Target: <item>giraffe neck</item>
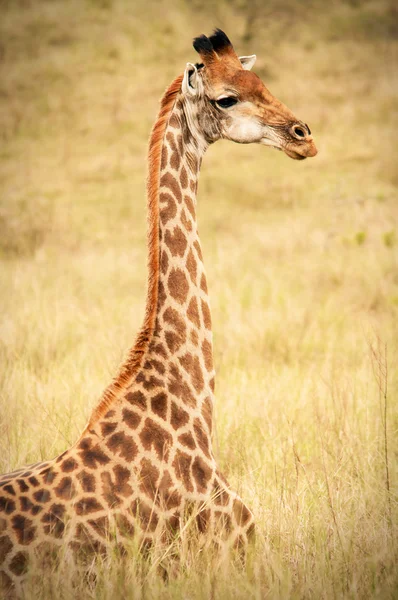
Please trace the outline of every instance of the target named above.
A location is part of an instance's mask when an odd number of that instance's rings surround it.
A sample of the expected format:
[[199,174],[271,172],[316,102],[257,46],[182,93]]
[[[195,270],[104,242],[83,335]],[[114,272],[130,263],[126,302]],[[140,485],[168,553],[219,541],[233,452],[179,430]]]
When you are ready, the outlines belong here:
[[185,409],[201,416],[211,434],[214,384],[211,321],[206,280],[196,219],[196,192],[201,161],[208,144],[198,131],[191,113],[187,113],[180,93],[181,77],[170,86],[163,99],[158,119],[153,128],[149,150],[148,203],[149,213],[149,258],[148,295],[145,320],[135,345],[114,381],[105,392],[87,427],[88,430],[116,403],[128,401],[134,404],[133,395],[139,404],[147,408],[154,402],[144,396],[156,397],[160,416],[169,422],[185,413]]
[[162,149],[160,172],[159,201],[159,268],[156,319],[151,349],[157,348],[164,356],[164,363],[170,378],[177,377],[180,370],[184,389],[182,395],[192,407],[202,408],[203,403],[212,404],[214,384],[211,320],[206,279],[196,219],[196,193],[201,160],[207,145],[204,140],[193,137],[182,102],[177,100],[166,128]]

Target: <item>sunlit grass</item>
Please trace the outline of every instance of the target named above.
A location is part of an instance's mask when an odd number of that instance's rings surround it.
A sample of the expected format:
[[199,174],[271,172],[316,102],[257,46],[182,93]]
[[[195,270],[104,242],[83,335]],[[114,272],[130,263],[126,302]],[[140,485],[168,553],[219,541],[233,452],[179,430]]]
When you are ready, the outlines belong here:
[[[299,164],[267,149],[219,142],[205,156],[199,189],[198,215],[211,296],[217,373],[215,451],[224,473],[256,514],[257,538],[244,566],[178,540],[165,558],[159,548],[145,562],[132,541],[126,562],[117,554],[93,561],[86,578],[77,578],[65,565],[28,584],[25,597],[77,598],[393,598],[397,595],[398,260],[397,155],[394,133],[397,129],[397,56],[392,3],[337,3],[330,7],[289,2],[277,6],[187,3],[72,2],[5,2],[0,25],[4,48],[1,77],[0,112],[1,143],[0,268],[0,471],[55,456],[77,439],[100,395],[135,336],[143,314],[146,270],[145,197],[146,142],[162,91],[194,56],[189,40],[216,25],[225,28],[241,54],[258,53],[256,69],[276,95],[311,126],[320,152],[316,158]],[[254,10],[254,26],[246,17]]]

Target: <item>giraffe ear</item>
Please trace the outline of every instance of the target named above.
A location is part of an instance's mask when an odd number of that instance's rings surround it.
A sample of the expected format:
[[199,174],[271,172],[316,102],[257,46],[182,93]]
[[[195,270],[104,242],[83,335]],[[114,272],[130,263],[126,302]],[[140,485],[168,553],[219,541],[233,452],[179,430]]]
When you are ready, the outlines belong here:
[[183,78],[182,85],[182,91],[184,95],[191,96],[195,96],[199,94],[202,90],[202,83],[201,79],[198,74],[198,71],[195,65],[191,63],[187,63]]
[[256,55],[251,55],[249,56],[243,56],[239,57],[239,59],[244,70],[251,70],[254,65],[256,61]]

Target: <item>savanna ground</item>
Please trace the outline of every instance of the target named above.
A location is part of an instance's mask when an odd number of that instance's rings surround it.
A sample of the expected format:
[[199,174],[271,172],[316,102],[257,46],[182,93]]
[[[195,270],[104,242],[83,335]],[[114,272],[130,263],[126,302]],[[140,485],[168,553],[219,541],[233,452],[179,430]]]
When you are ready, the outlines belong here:
[[240,54],[258,53],[256,70],[274,94],[310,125],[320,152],[317,158],[298,163],[264,147],[218,142],[205,157],[199,189],[198,214],[212,303],[217,376],[215,450],[223,470],[255,513],[258,526],[256,545],[251,549],[245,568],[183,545],[178,564],[162,557],[170,578],[160,578],[156,556],[144,561],[133,549],[127,566],[117,556],[92,563],[91,576],[76,585],[68,571],[49,572],[26,588],[26,598],[282,598],[393,598],[398,596],[398,434],[398,352],[397,59],[398,14],[391,1],[190,2],[45,0],[0,1],[0,128],[1,140],[0,275],[1,337],[0,472],[57,455],[76,440],[97,400],[135,336],[143,315],[146,272],[145,172],[147,138],[164,88],[195,56],[190,39],[217,26],[225,29]]

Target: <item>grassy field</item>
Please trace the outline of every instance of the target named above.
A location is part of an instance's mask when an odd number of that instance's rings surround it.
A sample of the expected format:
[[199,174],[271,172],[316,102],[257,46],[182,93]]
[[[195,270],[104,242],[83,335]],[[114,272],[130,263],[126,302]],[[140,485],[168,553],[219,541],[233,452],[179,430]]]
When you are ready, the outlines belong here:
[[147,140],[163,89],[195,56],[190,39],[217,26],[224,28],[240,54],[258,54],[256,70],[274,94],[311,126],[320,154],[302,164],[263,147],[216,143],[205,156],[199,188],[198,211],[213,313],[217,387],[215,450],[221,467],[256,515],[259,535],[245,567],[183,547],[178,565],[169,562],[169,580],[160,577],[153,561],[145,562],[132,551],[128,567],[115,557],[91,567],[96,576],[75,586],[65,573],[52,573],[27,589],[26,598],[161,598],[168,599],[398,598],[398,197],[397,105],[398,12],[387,0],[323,3],[319,1],[139,2],[135,0],[1,0],[0,39],[0,367],[0,473],[56,455],[75,441],[135,335],[143,317],[146,274],[145,176]]

